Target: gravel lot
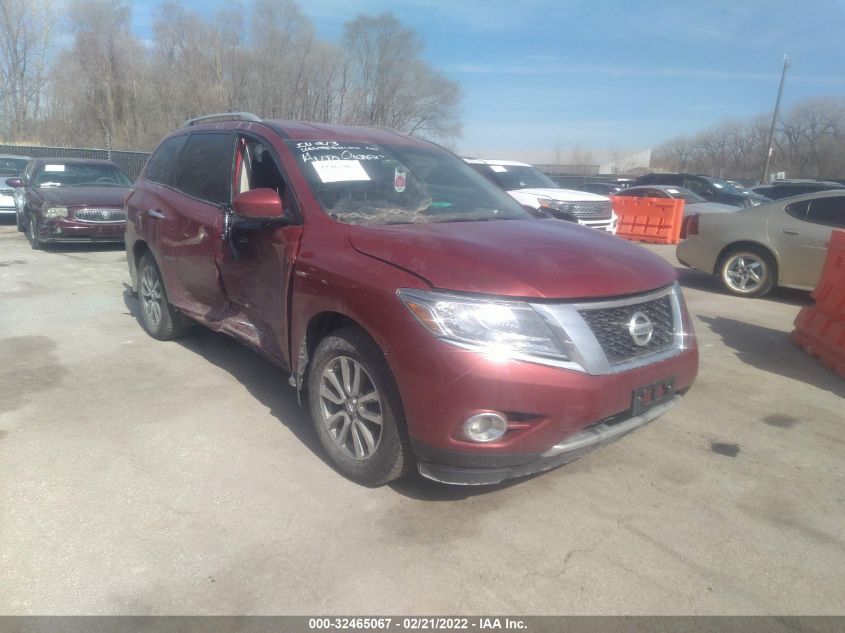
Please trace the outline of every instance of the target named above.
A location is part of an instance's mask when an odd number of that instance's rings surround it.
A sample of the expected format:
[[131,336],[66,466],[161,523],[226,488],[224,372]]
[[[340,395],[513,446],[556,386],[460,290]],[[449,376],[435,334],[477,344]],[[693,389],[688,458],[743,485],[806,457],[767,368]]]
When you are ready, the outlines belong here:
[[[149,338],[135,321],[136,301],[127,294],[128,272],[121,247],[64,246],[36,253],[9,224],[0,226],[0,614],[486,614],[840,614],[845,583],[845,382],[789,344],[788,331],[807,294],[782,291],[767,299],[745,300],[721,295],[713,279],[691,271],[680,272],[702,350],[699,379],[681,405],[650,426],[569,466],[523,481],[488,489],[449,488],[415,478],[373,491],[347,482],[324,463],[307,415],[283,373],[229,338],[203,330],[180,342],[161,343]],[[674,263],[672,247],[649,247]]]

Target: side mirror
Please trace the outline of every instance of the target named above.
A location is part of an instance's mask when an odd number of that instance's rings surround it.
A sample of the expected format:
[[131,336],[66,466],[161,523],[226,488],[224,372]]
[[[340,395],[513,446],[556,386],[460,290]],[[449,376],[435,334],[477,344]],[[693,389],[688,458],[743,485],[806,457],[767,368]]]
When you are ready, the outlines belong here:
[[10,187],[15,188],[19,188],[23,187],[22,180],[18,177],[13,177],[5,180],[5,184]]
[[290,216],[285,213],[280,196],[275,190],[268,188],[263,188],[246,191],[235,196],[232,202],[232,206],[236,214],[242,218],[252,220],[262,220],[269,221],[274,220],[291,221]]

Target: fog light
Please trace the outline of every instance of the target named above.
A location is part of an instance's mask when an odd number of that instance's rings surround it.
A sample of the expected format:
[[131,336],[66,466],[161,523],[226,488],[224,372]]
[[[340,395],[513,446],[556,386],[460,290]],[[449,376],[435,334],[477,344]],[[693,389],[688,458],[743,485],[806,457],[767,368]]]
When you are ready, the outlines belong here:
[[478,442],[491,442],[500,439],[505,433],[507,429],[507,420],[500,414],[489,412],[474,415],[465,421],[464,426],[465,434],[472,440]]

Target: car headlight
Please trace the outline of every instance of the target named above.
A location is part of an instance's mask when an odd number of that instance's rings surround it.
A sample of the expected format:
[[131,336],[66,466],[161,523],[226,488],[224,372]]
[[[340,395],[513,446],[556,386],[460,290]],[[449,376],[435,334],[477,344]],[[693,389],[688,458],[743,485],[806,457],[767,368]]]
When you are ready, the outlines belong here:
[[558,201],[546,198],[542,198],[538,199],[539,208],[561,211],[567,213],[574,213],[576,206],[575,204],[561,201]]
[[48,207],[45,212],[45,217],[52,218],[67,217],[68,211],[66,207]]
[[479,351],[501,356],[526,355],[569,360],[541,316],[528,304],[516,301],[500,301],[465,297],[432,291],[401,289],[396,293],[411,312],[431,333],[440,338],[474,347]]

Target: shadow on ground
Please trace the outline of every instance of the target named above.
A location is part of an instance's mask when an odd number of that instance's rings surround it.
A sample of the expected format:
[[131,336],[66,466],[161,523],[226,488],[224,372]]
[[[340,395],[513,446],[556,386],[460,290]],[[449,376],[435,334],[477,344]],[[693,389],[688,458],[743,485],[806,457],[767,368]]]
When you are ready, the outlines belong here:
[[699,316],[700,321],[721,338],[725,345],[735,350],[739,360],[758,369],[777,374],[829,391],[841,397],[845,397],[845,382],[818,361],[792,345],[788,333],[757,325],[723,317],[715,317]]
[[[679,277],[679,281],[684,288],[690,288],[719,294],[728,295],[717,277],[700,271],[682,267],[675,267]],[[763,297],[747,300],[769,301],[798,306],[810,305],[813,301],[810,297],[809,292],[784,288],[775,288]]]
[[[201,356],[209,362],[226,371],[246,388],[279,422],[285,426],[317,457],[329,468],[333,468],[314,430],[307,404],[307,393],[302,392],[302,405],[298,402],[296,390],[288,385],[289,373],[273,364],[258,354],[229,336],[198,325],[188,335],[176,342],[183,347]],[[452,501],[497,491],[517,484],[532,477],[516,480],[493,486],[452,486],[430,481],[415,473],[398,481],[390,483],[389,487],[397,493],[412,499],[426,501]],[[129,286],[125,284],[123,296],[128,315],[140,320],[140,306]]]

